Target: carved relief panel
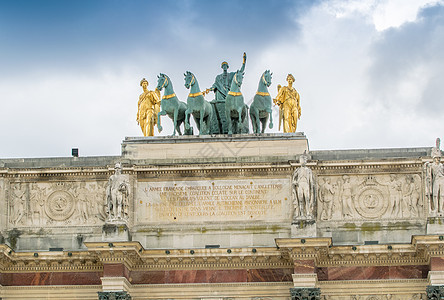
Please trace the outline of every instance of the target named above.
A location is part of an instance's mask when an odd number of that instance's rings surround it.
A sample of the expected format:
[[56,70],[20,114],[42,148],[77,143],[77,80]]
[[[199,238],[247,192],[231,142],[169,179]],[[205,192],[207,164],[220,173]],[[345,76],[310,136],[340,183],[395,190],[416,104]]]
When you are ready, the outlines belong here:
[[417,174],[386,174],[382,175],[361,175],[351,176],[347,175],[339,176],[319,176],[317,189],[318,197],[318,207],[317,218],[324,221],[333,220],[355,220],[362,219],[366,220],[385,219],[417,219],[422,218],[425,214],[425,209],[423,197],[421,190],[421,177]]
[[104,210],[106,181],[101,182],[55,182],[51,183],[29,182],[12,182],[9,184],[8,203],[8,227],[12,228],[17,227],[37,227],[44,226],[49,227],[53,226],[90,225],[100,225],[104,220],[105,214]]

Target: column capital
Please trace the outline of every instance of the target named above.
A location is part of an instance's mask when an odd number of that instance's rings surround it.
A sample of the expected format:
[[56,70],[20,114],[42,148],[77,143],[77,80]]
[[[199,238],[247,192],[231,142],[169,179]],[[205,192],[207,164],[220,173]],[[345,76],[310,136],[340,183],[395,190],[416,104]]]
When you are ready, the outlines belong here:
[[321,300],[320,296],[321,292],[320,293],[320,288],[290,288],[291,300]]
[[428,300],[439,300],[444,298],[444,285],[428,285],[426,291]]
[[98,299],[101,300],[131,300],[131,296],[125,291],[113,292],[110,291],[106,292],[98,292]]

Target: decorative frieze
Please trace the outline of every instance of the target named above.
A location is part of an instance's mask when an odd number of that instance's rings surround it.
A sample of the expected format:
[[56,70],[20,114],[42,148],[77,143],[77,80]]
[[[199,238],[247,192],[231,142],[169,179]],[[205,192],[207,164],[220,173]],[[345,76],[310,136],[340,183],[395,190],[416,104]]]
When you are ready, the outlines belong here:
[[427,208],[424,204],[423,195],[421,188],[422,184],[420,174],[393,174],[363,175],[321,176],[318,177],[318,212],[317,220],[321,221],[353,221],[364,220],[369,221],[380,220],[418,220],[424,218],[427,214]]
[[9,186],[8,205],[8,225],[10,228],[33,227],[54,227],[78,225],[98,225],[103,223],[105,216],[104,208],[105,190],[106,182],[102,181],[81,182],[67,181],[62,181],[58,182],[11,182]]

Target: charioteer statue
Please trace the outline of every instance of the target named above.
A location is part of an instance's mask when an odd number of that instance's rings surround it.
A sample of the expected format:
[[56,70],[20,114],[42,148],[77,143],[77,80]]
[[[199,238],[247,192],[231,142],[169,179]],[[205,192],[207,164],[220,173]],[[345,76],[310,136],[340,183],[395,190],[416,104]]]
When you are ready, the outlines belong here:
[[[224,60],[221,64],[221,68],[223,69],[223,73],[216,76],[214,84],[203,92],[204,95],[212,91],[215,93],[215,102],[224,102],[229,91],[233,79],[236,72],[228,72],[229,64]],[[240,69],[241,72],[244,72],[246,63],[246,52],[243,55],[243,63]]]
[[[214,91],[215,99],[211,102],[215,111],[213,119],[213,126],[211,131],[214,135],[216,133],[224,134],[228,134],[228,126],[225,107],[225,102],[226,98],[229,93],[233,80],[237,71],[244,73],[246,62],[247,55],[244,51],[243,57],[243,61],[242,65],[240,69],[234,72],[228,72],[229,64],[225,61],[221,62],[222,73],[216,76],[214,84],[209,88],[203,91],[203,95],[207,94],[211,91]],[[241,132],[244,133],[248,133],[248,115],[243,124]]]

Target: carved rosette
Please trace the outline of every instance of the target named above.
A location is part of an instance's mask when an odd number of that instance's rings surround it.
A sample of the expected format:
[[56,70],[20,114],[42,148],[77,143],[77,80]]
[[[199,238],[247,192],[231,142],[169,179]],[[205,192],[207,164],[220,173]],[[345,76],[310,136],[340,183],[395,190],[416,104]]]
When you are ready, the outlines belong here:
[[68,192],[63,190],[59,190],[54,192],[48,197],[45,208],[46,214],[52,219],[56,221],[64,221],[70,218],[74,212],[75,207],[74,203],[74,199],[72,195]]
[[384,196],[380,189],[373,187],[368,187],[361,190],[357,198],[356,209],[360,215],[364,218],[372,219],[380,217],[384,215],[389,205],[389,202],[384,200]]
[[290,288],[291,300],[320,300],[321,295],[320,288]]

